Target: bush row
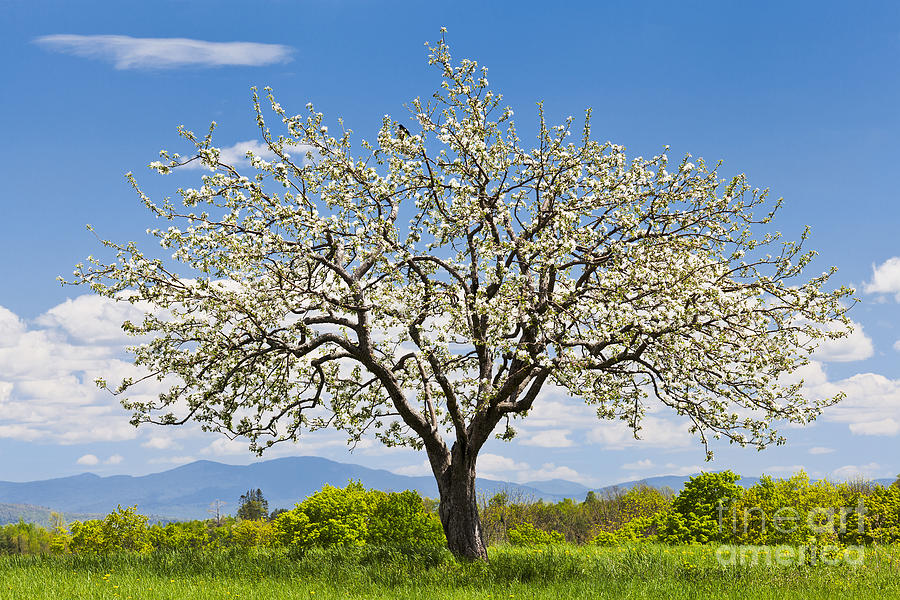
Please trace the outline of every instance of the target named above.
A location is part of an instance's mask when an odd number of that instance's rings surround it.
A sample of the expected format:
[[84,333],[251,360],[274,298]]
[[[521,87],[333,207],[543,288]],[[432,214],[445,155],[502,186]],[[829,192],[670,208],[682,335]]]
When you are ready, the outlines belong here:
[[144,553],[159,550],[220,548],[287,547],[292,553],[303,554],[311,548],[342,548],[367,545],[402,548],[442,546],[446,543],[441,524],[436,515],[428,511],[421,497],[414,491],[391,493],[365,489],[360,483],[351,482],[345,488],[325,487],[288,511],[282,511],[271,520],[233,519],[179,522],[149,525],[147,517],[138,513],[135,507],[119,508],[102,519],[72,522],[68,527],[60,525],[49,531],[36,525],[21,523],[0,527],[0,552],[21,554],[42,553],[102,553],[125,551]]
[[[489,543],[508,543],[521,546],[556,544],[566,542],[609,545],[643,541],[670,543],[720,543],[764,545],[825,543],[858,544],[900,542],[900,485],[885,487],[863,483],[811,482],[804,472],[787,479],[764,478],[746,490],[736,484],[740,476],[729,471],[693,476],[679,493],[642,486],[598,496],[590,492],[584,502],[565,501],[557,503],[512,501],[507,493],[497,494],[481,505],[481,517]],[[0,527],[0,553],[90,553],[217,548],[283,547],[300,556],[313,548],[343,548],[369,546],[424,549],[443,546],[446,541],[433,503],[414,492],[390,493],[367,489],[353,481],[344,488],[327,486],[287,511],[281,511],[271,520],[233,519],[152,524],[133,507],[120,508],[102,519],[75,522],[67,527],[60,521],[50,531],[36,525],[21,523]]]
[[693,543],[724,543],[762,545],[827,543],[858,544],[900,542],[900,485],[885,487],[862,482],[836,484],[823,480],[811,482],[807,474],[802,472],[787,479],[763,478],[747,490],[736,484],[740,477],[730,471],[693,476],[676,496],[644,485],[599,499],[590,495],[584,503],[508,503],[503,496],[495,496],[486,504],[483,514],[495,537],[499,537],[496,525],[501,522],[506,532],[505,541],[515,544],[534,545],[553,543],[549,535],[575,542],[587,541],[607,545],[645,540],[676,544]]

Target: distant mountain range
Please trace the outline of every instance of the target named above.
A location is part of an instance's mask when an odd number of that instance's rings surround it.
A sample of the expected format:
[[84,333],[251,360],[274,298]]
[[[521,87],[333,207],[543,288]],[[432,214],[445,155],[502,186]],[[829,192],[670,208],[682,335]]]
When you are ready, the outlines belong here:
[[[249,489],[261,489],[271,508],[288,508],[328,484],[343,487],[350,479],[359,480],[367,487],[388,491],[415,490],[424,496],[436,498],[438,494],[435,482],[431,476],[411,477],[315,457],[288,457],[244,465],[228,465],[210,461],[198,461],[162,472],[138,477],[123,475],[102,477],[89,473],[68,477],[21,483],[0,481],[0,523],[17,521],[20,516],[27,521],[48,523],[50,509],[65,513],[68,520],[109,513],[118,506],[137,505],[139,512],[161,519],[208,519],[210,506],[216,500],[224,501],[223,514],[235,513],[239,497]],[[581,501],[591,489],[575,482],[558,479],[520,484],[478,478],[477,486],[480,493],[490,496],[504,490],[515,499],[555,501],[570,498]],[[662,476],[626,482],[594,490],[599,496],[616,488],[627,489],[640,484],[679,491],[690,476]],[[738,482],[747,488],[757,482],[759,478],[745,477]],[[890,484],[894,479],[882,479],[876,483]]]

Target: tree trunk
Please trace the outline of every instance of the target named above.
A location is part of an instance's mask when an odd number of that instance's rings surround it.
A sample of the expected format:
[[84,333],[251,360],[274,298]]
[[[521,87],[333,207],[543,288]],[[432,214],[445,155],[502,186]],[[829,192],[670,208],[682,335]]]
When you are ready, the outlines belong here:
[[487,560],[487,552],[478,511],[475,484],[475,461],[473,456],[470,460],[453,452],[453,460],[449,469],[438,480],[440,496],[439,513],[450,551],[458,558],[472,560]]

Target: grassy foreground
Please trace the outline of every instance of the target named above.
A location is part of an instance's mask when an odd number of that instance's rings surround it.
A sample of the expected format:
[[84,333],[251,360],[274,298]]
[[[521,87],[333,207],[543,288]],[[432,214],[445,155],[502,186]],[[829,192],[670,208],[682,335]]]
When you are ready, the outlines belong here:
[[438,548],[414,558],[384,548],[318,552],[293,560],[282,551],[218,551],[106,555],[0,556],[0,598],[28,598],[34,600],[140,599],[179,600],[241,599],[257,600],[337,598],[463,599],[476,598],[736,598],[746,599],[863,597],[900,599],[900,547],[867,548],[861,564],[818,565],[799,564],[795,559],[788,564],[722,565],[716,558],[714,547],[641,545],[608,548],[564,546],[531,549],[492,547],[490,564],[459,564]]

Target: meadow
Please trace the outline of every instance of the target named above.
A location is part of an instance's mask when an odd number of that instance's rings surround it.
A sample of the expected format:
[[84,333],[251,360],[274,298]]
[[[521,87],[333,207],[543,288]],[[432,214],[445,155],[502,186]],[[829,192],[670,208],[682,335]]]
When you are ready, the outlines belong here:
[[297,557],[282,549],[217,550],[134,553],[0,556],[0,597],[40,600],[103,599],[205,600],[238,598],[252,600],[335,598],[461,599],[480,598],[737,598],[745,599],[840,598],[900,598],[900,545],[867,547],[860,564],[762,564],[720,565],[714,545],[670,545],[641,543],[607,547],[564,544],[535,548],[520,548],[503,545],[490,547],[490,563],[460,563],[440,547],[412,552],[369,547],[312,551]]

